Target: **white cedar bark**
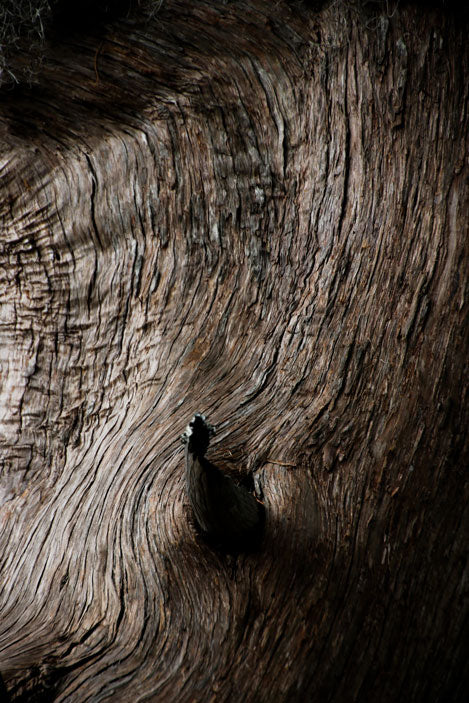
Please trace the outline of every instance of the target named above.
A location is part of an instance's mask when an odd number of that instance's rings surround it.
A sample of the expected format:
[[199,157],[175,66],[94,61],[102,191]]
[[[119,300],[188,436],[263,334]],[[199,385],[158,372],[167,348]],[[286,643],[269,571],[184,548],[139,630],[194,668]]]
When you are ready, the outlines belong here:
[[[315,11],[259,0],[231,3],[169,0],[150,25],[124,19],[98,34],[72,36],[51,47],[38,86],[5,93],[1,105],[0,374],[0,671],[12,700],[72,702],[119,701],[432,701],[465,699],[464,577],[467,524],[468,405],[467,398],[468,29],[448,14],[399,6],[392,16],[368,17],[345,7]],[[243,477],[252,472],[266,508],[265,538],[258,553],[231,558],[210,548],[196,534],[184,490],[184,453],[178,438],[194,411],[201,410],[219,427],[207,458]]]

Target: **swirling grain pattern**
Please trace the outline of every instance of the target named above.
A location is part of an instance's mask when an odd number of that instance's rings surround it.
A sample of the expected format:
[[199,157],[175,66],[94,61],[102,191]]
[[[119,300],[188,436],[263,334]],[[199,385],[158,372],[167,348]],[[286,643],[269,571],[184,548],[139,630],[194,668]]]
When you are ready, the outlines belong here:
[[[467,230],[468,50],[464,32],[449,16],[407,8],[369,22],[346,6],[315,11],[289,3],[168,0],[150,24],[126,18],[97,34],[73,35],[49,49],[39,86],[19,89],[5,98],[1,110],[0,449],[2,461],[0,523],[0,670],[12,700],[78,703],[105,701],[372,701],[435,701],[445,694],[464,700],[464,546],[468,516],[463,467],[468,455],[467,352]],[[258,552],[234,557],[210,548],[197,535],[184,491],[184,460],[179,435],[195,411],[202,410],[218,427],[208,458],[243,477],[251,472],[266,509],[265,537]]]

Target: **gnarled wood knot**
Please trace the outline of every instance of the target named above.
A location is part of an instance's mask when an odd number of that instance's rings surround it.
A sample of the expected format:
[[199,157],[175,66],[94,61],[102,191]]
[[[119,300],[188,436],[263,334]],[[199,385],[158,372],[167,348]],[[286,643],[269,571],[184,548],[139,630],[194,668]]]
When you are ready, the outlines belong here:
[[237,551],[249,551],[257,547],[263,530],[264,520],[264,505],[243,486],[238,484],[205,457],[211,438],[215,433],[215,429],[202,414],[196,412],[181,438],[185,448],[185,466],[186,488],[197,526],[207,541],[225,549]]

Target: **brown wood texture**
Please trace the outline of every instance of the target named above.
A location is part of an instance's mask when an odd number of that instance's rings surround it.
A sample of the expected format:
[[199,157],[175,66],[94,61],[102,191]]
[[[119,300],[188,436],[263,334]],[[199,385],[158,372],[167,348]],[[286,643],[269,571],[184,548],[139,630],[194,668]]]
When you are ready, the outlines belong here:
[[[466,25],[450,14],[408,6],[367,16],[344,4],[315,10],[300,4],[254,0],[233,3],[169,0],[151,22],[124,18],[99,31],[71,35],[50,45],[36,86],[3,91],[0,109],[1,196],[0,283],[0,670],[11,700],[79,703],[103,701],[335,701],[464,701],[467,691],[468,359],[468,126],[469,54]],[[207,458],[244,478],[251,473],[265,504],[265,534],[259,552],[234,557],[210,548],[196,533],[185,493],[182,430],[196,410],[218,426]]]

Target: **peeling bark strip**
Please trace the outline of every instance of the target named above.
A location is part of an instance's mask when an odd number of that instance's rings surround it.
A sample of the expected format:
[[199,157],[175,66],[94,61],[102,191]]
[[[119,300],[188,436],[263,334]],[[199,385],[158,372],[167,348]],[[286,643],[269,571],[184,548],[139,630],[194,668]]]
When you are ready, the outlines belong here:
[[[86,702],[293,701],[466,701],[467,667],[464,586],[468,522],[467,275],[469,49],[466,26],[449,14],[399,4],[391,17],[365,15],[343,5],[317,10],[287,2],[168,0],[152,23],[126,18],[95,34],[80,33],[50,47],[37,86],[4,93],[0,113],[1,194],[0,281],[0,672],[12,701]],[[236,472],[240,483],[253,474],[267,515],[261,550],[228,559],[198,538],[189,522],[180,434],[197,406],[203,407],[218,429],[210,448],[210,462]]]

